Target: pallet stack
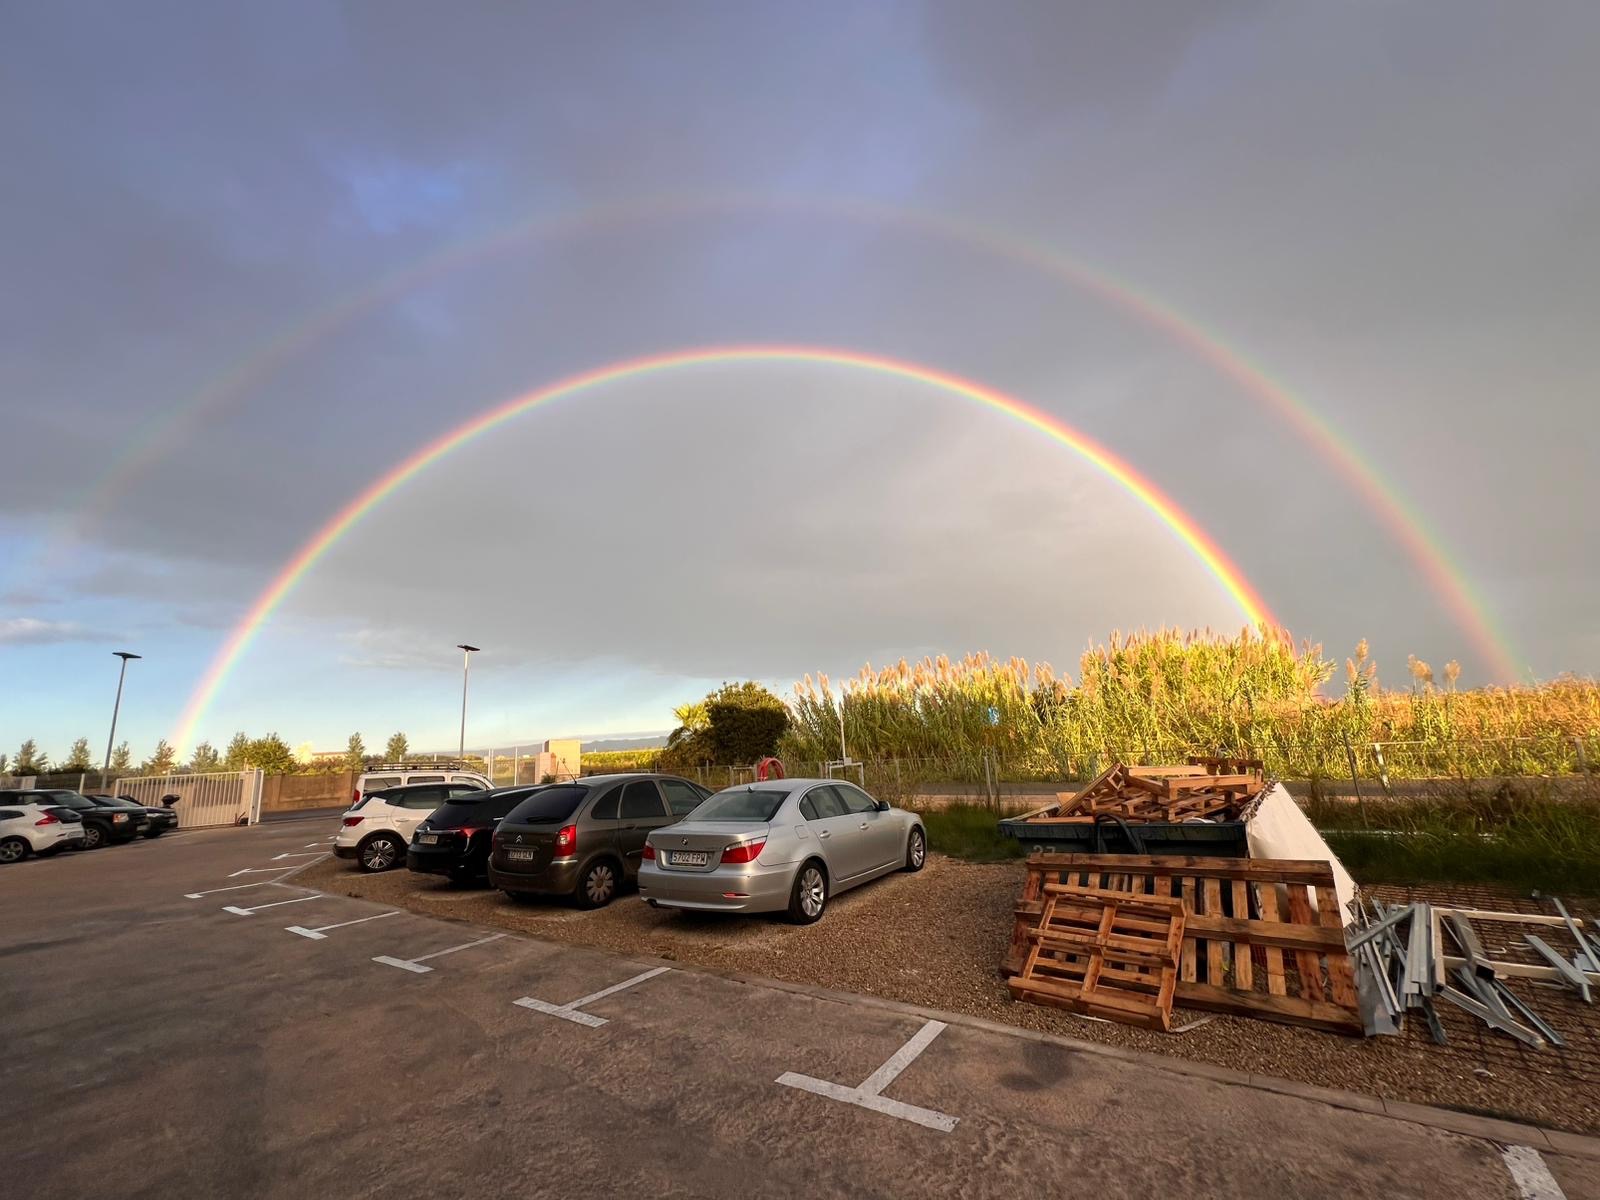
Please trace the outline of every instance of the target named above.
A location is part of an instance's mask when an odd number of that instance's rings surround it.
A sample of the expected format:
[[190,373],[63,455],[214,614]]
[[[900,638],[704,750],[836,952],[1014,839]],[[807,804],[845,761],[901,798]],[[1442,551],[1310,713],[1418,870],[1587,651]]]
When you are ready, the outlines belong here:
[[[1256,1017],[1360,1036],[1363,1031],[1351,959],[1347,952],[1331,866],[1316,860],[1241,859],[1036,853],[1027,860],[1027,882],[1014,910],[1014,929],[1003,968],[1014,996],[1164,1029],[1169,1027],[1171,1005]],[[1106,922],[1100,974],[1120,991],[1157,999],[1135,1011],[1123,1003],[1101,1004],[1099,975],[1091,977],[1095,946],[1085,939],[1083,926],[1094,915]],[[1163,1002],[1165,965],[1151,943],[1175,929],[1179,940],[1172,989]],[[1057,914],[1064,905],[1069,916],[1065,931]]]
[[1244,808],[1267,788],[1260,760],[1194,757],[1184,766],[1163,766],[1114,764],[1077,793],[1059,793],[1056,804],[1026,815],[1027,823],[1088,823],[1105,814],[1134,822],[1238,819]]

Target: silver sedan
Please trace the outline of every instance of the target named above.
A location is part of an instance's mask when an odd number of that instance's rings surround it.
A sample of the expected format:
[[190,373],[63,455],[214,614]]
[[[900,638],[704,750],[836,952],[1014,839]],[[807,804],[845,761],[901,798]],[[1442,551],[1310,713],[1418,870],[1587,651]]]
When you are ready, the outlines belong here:
[[920,817],[875,799],[853,784],[835,780],[796,779],[741,785],[714,794],[677,824],[655,830],[648,836],[638,877],[639,894],[653,906],[740,912],[786,912],[793,923],[808,924],[820,918],[831,895],[897,870],[919,871],[926,860],[927,840]]

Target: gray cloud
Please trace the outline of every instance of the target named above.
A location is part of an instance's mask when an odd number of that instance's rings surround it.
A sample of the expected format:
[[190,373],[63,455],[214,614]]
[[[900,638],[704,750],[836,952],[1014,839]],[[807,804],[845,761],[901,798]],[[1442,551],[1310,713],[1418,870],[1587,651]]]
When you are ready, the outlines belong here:
[[85,628],[74,622],[50,620],[24,616],[0,617],[0,644],[19,645],[43,645],[114,640],[114,635]]
[[[1600,570],[1575,548],[1600,542],[1592,325],[1600,267],[1600,163],[1587,128],[1600,96],[1588,53],[1600,26],[1593,6],[1432,3],[1378,9],[1257,2],[1146,6],[908,3],[871,6],[605,3],[528,9],[493,4],[55,5],[19,8],[0,43],[0,126],[12,168],[0,175],[0,413],[10,445],[0,522],[12,606],[66,626],[131,628],[199,654],[331,514],[404,456],[496,401],[598,363],[687,346],[752,341],[828,344],[907,357],[1005,389],[1096,436],[1157,481],[1229,551],[1291,626],[1341,652],[1365,635],[1396,672],[1407,652],[1487,670],[1393,533],[1283,415],[1149,322],[1049,273],[1047,251],[1083,260],[1187,315],[1320,414],[1421,513],[1538,674],[1600,670],[1590,604]],[[1113,625],[1232,622],[1231,606],[1166,531],[1072,456],[934,392],[818,370],[728,368],[649,379],[535,413],[437,465],[391,498],[314,569],[284,607],[284,657],[297,629],[330,639],[332,671],[429,672],[407,647],[492,639],[506,679],[542,667],[699,679],[849,669],[864,657],[980,648],[1070,660]],[[78,528],[71,519],[125,454],[154,438],[159,462]],[[963,242],[893,218],[846,215],[853,198],[945,214],[976,232]],[[362,308],[362,292],[442,251],[447,265]],[[202,421],[166,426],[167,415],[208,391],[233,395]],[[1035,245],[1034,265],[983,250],[986,229]],[[450,256],[499,230],[549,220],[549,231]],[[752,194],[783,204],[685,206],[666,197]],[[819,193],[847,203],[808,211],[793,198]],[[397,570],[402,550],[438,565]],[[583,222],[623,204],[634,218]],[[600,699],[572,725],[599,727]]]

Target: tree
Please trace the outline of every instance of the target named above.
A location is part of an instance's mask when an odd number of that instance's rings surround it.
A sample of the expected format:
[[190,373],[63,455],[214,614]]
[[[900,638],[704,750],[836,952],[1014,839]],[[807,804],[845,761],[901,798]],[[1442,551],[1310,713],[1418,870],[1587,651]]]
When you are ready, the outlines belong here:
[[176,761],[176,751],[164,738],[159,740],[153,755],[145,762],[143,769],[145,773],[153,775],[167,775],[171,773]]
[[347,770],[360,771],[365,767],[366,750],[362,736],[358,731],[351,734],[348,740],[344,765]]
[[0,754],[0,775],[4,775],[6,772],[8,757],[4,754]]
[[13,773],[17,775],[36,775],[45,773],[48,767],[48,756],[39,752],[35,740],[30,738],[23,741],[16,754]]
[[248,765],[247,758],[251,742],[245,732],[238,730],[230,741],[224,757],[224,766],[226,770],[238,770]]
[[92,768],[91,754],[87,738],[80,737],[72,743],[67,759],[61,765],[61,770],[68,771],[86,772]]
[[396,763],[403,762],[410,746],[406,735],[400,732],[396,732],[388,740],[385,751],[385,761]]
[[203,741],[195,747],[189,766],[189,770],[194,773],[216,772],[221,764],[221,757],[217,750],[208,742]]
[[249,741],[244,756],[244,766],[260,769],[269,773],[293,773],[298,765],[292,749],[275,731],[264,737]]
[[124,741],[117,746],[112,755],[110,766],[113,771],[126,771],[132,768],[132,758],[128,742]]
[[706,698],[710,742],[717,762],[724,764],[747,764],[774,753],[790,719],[788,708],[778,696],[759,683],[749,681],[725,686]]

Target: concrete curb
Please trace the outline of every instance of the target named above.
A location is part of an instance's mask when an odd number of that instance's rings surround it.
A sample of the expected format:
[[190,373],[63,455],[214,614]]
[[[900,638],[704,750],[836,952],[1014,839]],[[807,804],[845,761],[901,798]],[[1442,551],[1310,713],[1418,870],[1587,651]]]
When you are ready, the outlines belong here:
[[[666,964],[678,971],[709,976],[749,986],[790,993],[832,1003],[867,1008],[969,1028],[1021,1040],[1049,1044],[1135,1066],[1322,1103],[1332,1107],[1389,1118],[1498,1143],[1526,1145],[1544,1151],[1600,1161],[1600,1138],[1505,1120],[1319,1086],[1159,1054],[1075,1039],[1067,1036],[1028,1029],[980,1017],[930,1008],[875,996],[786,981],[645,954],[625,955],[608,949],[543,938],[522,929],[512,935],[549,946],[581,950],[633,962]],[[306,863],[275,882],[286,883],[316,863]],[[402,910],[433,920],[441,918],[400,904]],[[491,931],[505,930],[468,921],[453,922]]]

